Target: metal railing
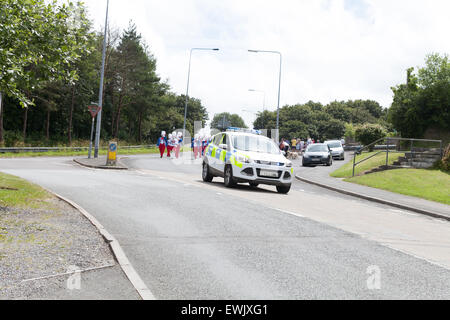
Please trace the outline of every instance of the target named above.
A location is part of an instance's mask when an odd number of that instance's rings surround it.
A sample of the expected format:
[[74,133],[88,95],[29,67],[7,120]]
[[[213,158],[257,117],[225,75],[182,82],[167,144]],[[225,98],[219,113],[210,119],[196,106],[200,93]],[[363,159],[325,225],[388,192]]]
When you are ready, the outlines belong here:
[[[0,153],[11,153],[32,152],[39,153],[50,152],[55,151],[53,152],[72,151],[88,151],[89,147],[7,147],[3,148],[0,148]],[[155,148],[155,145],[141,145],[137,146],[119,146],[120,149],[130,150],[131,149],[154,148]],[[99,149],[108,149],[108,146],[103,146]]]
[[[443,156],[443,144],[442,140],[414,139],[391,137],[384,137],[368,145],[356,150],[353,155],[353,165],[352,176],[355,177],[355,167],[382,153],[386,153],[386,167],[389,167],[389,154],[396,153],[409,153],[413,159],[415,155],[439,155],[441,160]],[[357,155],[361,155],[364,151],[371,152],[376,149],[381,150],[357,162],[356,159]],[[422,145],[439,144],[439,150],[435,153],[432,152],[438,148],[427,148]],[[402,148],[408,146],[409,150]],[[423,147],[418,147],[417,145],[421,145]],[[413,146],[416,142],[416,147]]]

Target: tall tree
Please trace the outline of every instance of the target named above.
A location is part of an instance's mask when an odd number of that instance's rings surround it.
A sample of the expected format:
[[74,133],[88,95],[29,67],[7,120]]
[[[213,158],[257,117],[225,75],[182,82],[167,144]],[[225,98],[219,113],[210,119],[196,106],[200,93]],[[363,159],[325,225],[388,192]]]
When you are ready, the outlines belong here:
[[211,128],[219,129],[220,130],[224,130],[229,127],[247,128],[247,127],[244,120],[237,114],[233,114],[226,112],[222,112],[224,113],[215,114],[211,123]]

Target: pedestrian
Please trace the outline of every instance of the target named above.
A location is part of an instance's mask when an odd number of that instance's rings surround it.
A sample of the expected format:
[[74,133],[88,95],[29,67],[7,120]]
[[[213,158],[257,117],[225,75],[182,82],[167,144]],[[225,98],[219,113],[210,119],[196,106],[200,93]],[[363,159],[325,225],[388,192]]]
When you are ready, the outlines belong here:
[[193,141],[193,149],[194,159],[198,159],[197,158],[199,151],[200,144],[199,141],[199,134],[195,134]]
[[204,153],[208,143],[207,142],[207,136],[205,136],[207,135],[203,136],[202,143],[202,147],[201,145],[202,150],[201,155],[204,156]]
[[161,136],[162,137],[158,138],[157,145],[158,148],[159,146],[160,153],[160,157],[162,158],[164,154],[167,145],[166,132],[164,131],[161,132]]
[[173,134],[174,133],[170,134],[169,133],[169,138],[167,144],[167,157],[169,158],[171,157],[171,153],[175,146],[175,140]]
[[180,152],[180,151],[183,140],[182,136],[182,132],[178,132],[177,135],[177,143],[175,151],[175,155],[178,160]]
[[296,149],[297,141],[296,137],[295,139],[294,137],[291,141],[291,143],[292,149]]

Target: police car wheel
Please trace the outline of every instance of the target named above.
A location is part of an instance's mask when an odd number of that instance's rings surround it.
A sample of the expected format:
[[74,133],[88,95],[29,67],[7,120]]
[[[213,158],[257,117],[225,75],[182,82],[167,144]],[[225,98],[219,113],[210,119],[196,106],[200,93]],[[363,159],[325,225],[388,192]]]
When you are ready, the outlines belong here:
[[211,182],[213,179],[213,177],[210,172],[208,164],[207,165],[204,161],[202,171],[202,178],[204,182]]
[[290,190],[291,186],[290,185],[288,186],[277,186],[276,188],[278,193],[287,194]]
[[224,181],[225,187],[230,188],[234,186],[236,184],[233,178],[232,169],[231,165],[226,165],[225,168],[224,177]]

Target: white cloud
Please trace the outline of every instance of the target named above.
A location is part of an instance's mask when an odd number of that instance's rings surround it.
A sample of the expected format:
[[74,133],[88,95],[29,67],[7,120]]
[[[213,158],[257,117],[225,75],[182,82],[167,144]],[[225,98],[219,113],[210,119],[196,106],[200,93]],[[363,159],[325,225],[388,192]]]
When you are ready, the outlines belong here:
[[[164,78],[168,78],[174,92],[184,93],[186,88],[188,57],[190,47],[220,47],[220,52],[195,52],[193,56],[190,95],[201,99],[211,114],[228,111],[240,113],[249,123],[253,116],[241,109],[259,110],[263,107],[261,94],[247,92],[250,88],[266,91],[266,106],[270,109],[276,109],[278,85],[278,57],[274,55],[247,53],[249,48],[281,51],[283,55],[281,105],[299,103],[311,100],[327,103],[332,100],[363,99],[375,99],[388,108],[392,98],[390,87],[404,81],[407,67],[423,65],[425,54],[433,52],[448,53],[450,49],[448,38],[450,27],[450,2],[446,0],[423,1],[419,0],[302,0],[284,1],[230,0],[226,1],[190,0],[143,1],[139,0],[110,0],[110,21],[123,29],[131,19],[136,23],[158,61],[158,72]],[[104,22],[106,0],[87,0],[87,4],[98,29]]]

